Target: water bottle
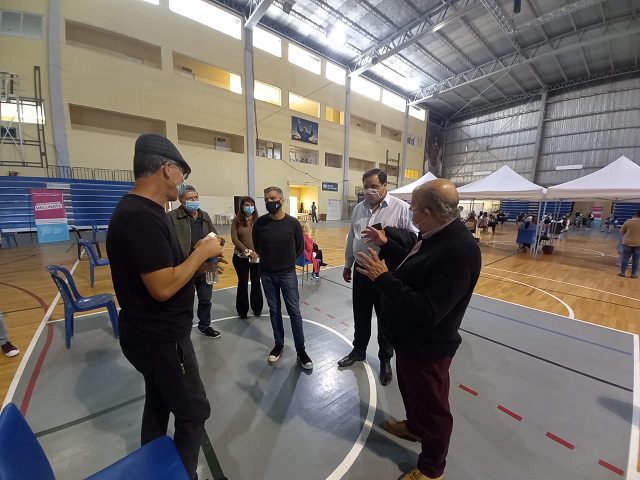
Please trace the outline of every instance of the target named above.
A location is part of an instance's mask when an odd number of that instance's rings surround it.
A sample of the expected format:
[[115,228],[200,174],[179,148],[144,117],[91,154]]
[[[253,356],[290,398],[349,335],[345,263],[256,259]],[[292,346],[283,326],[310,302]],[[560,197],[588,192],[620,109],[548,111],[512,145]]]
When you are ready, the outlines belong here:
[[206,284],[212,285],[218,282],[218,257],[212,257],[207,260],[207,266],[205,274],[206,276]]

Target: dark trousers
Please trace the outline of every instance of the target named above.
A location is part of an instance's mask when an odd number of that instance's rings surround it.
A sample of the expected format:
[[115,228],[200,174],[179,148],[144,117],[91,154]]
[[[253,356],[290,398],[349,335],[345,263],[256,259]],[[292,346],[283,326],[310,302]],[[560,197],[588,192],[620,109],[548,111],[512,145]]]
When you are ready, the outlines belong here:
[[289,316],[294,340],[295,347],[297,352],[305,351],[305,343],[302,320],[299,304],[299,295],[296,271],[292,270],[281,274],[276,274],[261,272],[261,278],[265,296],[267,300],[269,308],[270,318],[274,335],[275,345],[284,345],[284,331],[281,307],[281,301],[280,292],[284,299],[287,312]]
[[134,347],[121,345],[124,355],[135,368],[143,375],[145,382],[145,402],[142,421],[141,441],[142,445],[166,434],[170,412],[175,416],[175,430],[174,439],[175,445],[190,478],[195,478],[201,440],[204,430],[205,421],[210,415],[210,405],[200,376],[196,356],[189,336],[175,342],[163,344],[144,344]]
[[382,311],[381,306],[380,294],[377,290],[374,283],[367,277],[356,270],[357,264],[353,268],[353,280],[352,299],[355,329],[353,345],[355,350],[365,356],[371,333],[372,312],[374,308],[378,319],[378,335],[377,337],[379,348],[378,356],[381,361],[390,359],[393,355],[393,348],[381,332],[380,320]]
[[[232,262],[237,274],[238,282],[236,300],[236,307],[237,313],[241,316],[247,316],[250,307],[254,314],[257,316],[261,314],[263,307],[263,300],[260,276],[260,270],[259,263],[250,263],[248,258],[241,258],[233,254]],[[249,298],[248,286],[249,276],[251,280],[251,291]]]
[[419,456],[417,467],[427,477],[436,478],[443,474],[445,468],[450,439],[453,427],[453,418],[450,411],[449,400],[449,368],[453,358],[447,357],[435,362],[419,362],[397,351],[396,363],[398,383],[406,411],[407,426],[410,431],[421,438],[422,451]]
[[314,212],[312,212],[311,216],[312,222],[315,222],[319,223],[319,221],[316,213]]
[[198,300],[197,315],[199,320],[198,325],[199,330],[203,330],[211,325],[211,316],[212,296],[213,286],[206,283],[206,274],[195,275],[194,281]]

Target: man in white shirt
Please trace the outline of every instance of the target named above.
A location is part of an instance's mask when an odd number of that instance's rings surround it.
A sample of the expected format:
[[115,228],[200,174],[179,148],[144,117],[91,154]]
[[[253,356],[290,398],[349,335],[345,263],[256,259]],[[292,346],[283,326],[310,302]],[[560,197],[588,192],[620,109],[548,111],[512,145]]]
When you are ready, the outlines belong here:
[[[368,253],[368,248],[372,248],[378,252],[380,248],[368,240],[367,226],[382,229],[388,226],[418,232],[412,223],[412,215],[407,203],[389,194],[386,189],[388,176],[381,169],[375,168],[364,173],[362,181],[365,195],[365,200],[357,204],[352,213],[351,224],[346,245],[343,278],[348,283],[353,279],[352,300],[355,328],[353,350],[338,362],[338,367],[350,367],[357,361],[365,360],[367,347],[371,334],[371,315],[375,307],[377,319],[381,314],[381,307],[379,295],[373,282],[363,274],[353,270],[355,259],[358,252]],[[390,360],[393,355],[393,348],[378,329],[378,338],[380,366],[379,378],[382,385],[388,385],[392,378]]]

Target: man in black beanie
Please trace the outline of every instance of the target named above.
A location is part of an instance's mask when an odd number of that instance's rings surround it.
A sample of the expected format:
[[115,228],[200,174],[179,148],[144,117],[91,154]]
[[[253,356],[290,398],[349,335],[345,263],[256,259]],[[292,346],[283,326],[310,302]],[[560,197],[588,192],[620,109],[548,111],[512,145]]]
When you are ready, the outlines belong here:
[[174,414],[175,424],[174,442],[190,478],[197,478],[196,471],[199,450],[205,421],[210,416],[210,406],[200,376],[197,362],[190,336],[193,318],[194,292],[193,277],[207,259],[221,255],[222,248],[218,239],[209,237],[202,239],[188,257],[184,256],[164,209],[165,202],[176,200],[185,188],[185,181],[192,170],[173,144],[165,137],[155,134],[146,134],[137,138],[133,165],[135,181],[133,190],[122,198],[112,216],[107,237],[107,247],[115,292],[121,307],[119,319],[121,347],[125,356],[144,377],[146,397],[142,421],[142,445],[166,434],[170,412]]

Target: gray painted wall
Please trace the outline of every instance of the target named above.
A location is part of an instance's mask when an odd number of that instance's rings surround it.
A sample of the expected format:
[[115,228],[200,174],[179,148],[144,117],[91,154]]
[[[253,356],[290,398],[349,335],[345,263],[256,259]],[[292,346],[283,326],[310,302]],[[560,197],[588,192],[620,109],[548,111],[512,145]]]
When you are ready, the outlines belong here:
[[[640,164],[640,78],[635,78],[595,86],[548,97],[542,132],[539,162],[534,157],[537,128],[540,117],[540,98],[535,98],[527,103],[488,114],[447,124],[445,140],[443,176],[461,185],[480,179],[486,175],[473,175],[474,172],[492,172],[506,164],[525,177],[545,186],[559,184],[591,173],[624,155]],[[584,165],[580,170],[555,170],[557,165]]]

